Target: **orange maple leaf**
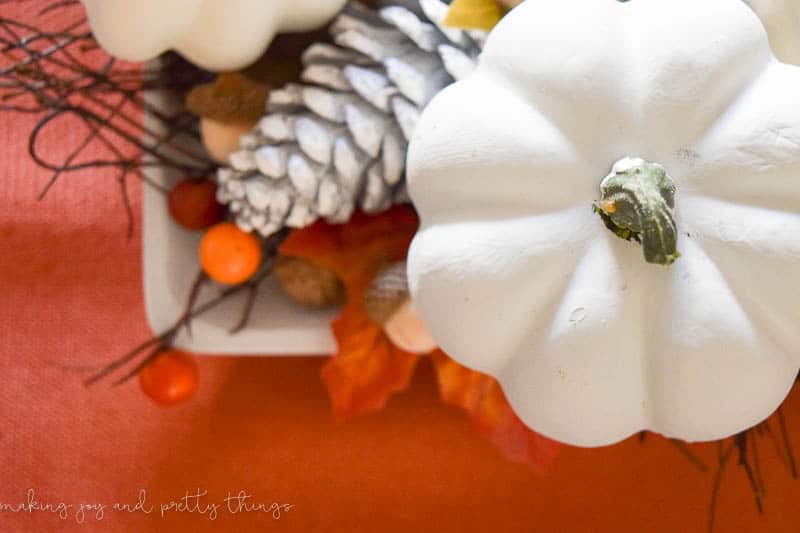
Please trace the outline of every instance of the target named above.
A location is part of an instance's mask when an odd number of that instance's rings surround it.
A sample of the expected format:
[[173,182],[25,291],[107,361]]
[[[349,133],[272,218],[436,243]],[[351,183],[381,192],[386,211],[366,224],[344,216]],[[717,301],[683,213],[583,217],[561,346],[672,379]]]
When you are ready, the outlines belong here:
[[332,401],[334,417],[338,420],[346,420],[362,414],[381,410],[392,395],[406,389],[410,384],[419,356],[396,348],[379,325],[368,318],[361,305],[347,305],[332,326],[338,346],[338,353],[324,365],[321,375],[328,389]]
[[[380,326],[368,317],[364,303],[364,291],[382,267],[405,258],[408,247],[418,226],[418,219],[413,210],[407,207],[397,207],[381,215],[369,216],[357,212],[346,225],[331,225],[321,222],[293,232],[279,249],[282,254],[304,258],[333,270],[347,286],[348,302],[332,325],[338,346],[338,353],[326,363],[321,373],[331,398],[335,418],[341,420],[380,410],[392,395],[407,388],[420,356],[400,350],[393,345]],[[461,407],[469,413],[477,430],[499,448],[510,460],[527,464],[537,471],[544,471],[554,460],[558,444],[528,429],[511,409],[498,383],[492,378],[461,366],[439,350],[431,354],[437,371],[441,398],[444,402]]]
[[331,225],[323,222],[292,232],[279,249],[282,254],[304,258],[334,271],[343,281],[347,289],[347,303],[332,326],[339,350],[323,367],[321,374],[332,401],[334,417],[341,420],[380,410],[394,393],[404,390],[409,386],[419,356],[402,351],[394,346],[379,324],[368,318],[364,303],[364,292],[382,267],[405,258],[409,245],[418,226],[418,218],[410,207],[396,207],[380,215],[372,216],[356,213],[346,225]]
[[512,410],[498,382],[493,378],[462,366],[438,349],[431,354],[438,378],[440,397],[445,403],[460,407],[470,414],[477,431],[501,450],[507,458],[515,462],[526,464],[538,473],[544,473],[555,459],[559,447],[558,443],[536,433],[527,427]]

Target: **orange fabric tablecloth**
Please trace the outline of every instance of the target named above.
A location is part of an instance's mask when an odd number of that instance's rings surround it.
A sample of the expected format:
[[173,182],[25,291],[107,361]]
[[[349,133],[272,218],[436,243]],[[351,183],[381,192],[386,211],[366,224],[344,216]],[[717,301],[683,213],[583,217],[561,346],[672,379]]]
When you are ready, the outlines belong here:
[[[87,390],[74,366],[98,365],[149,336],[142,302],[140,224],[133,239],[125,239],[126,222],[113,176],[102,174],[67,175],[41,203],[35,199],[49,176],[26,159],[26,141],[32,118],[0,113],[0,454],[0,531],[349,531],[490,531],[494,533],[518,531],[705,531],[713,474],[699,472],[665,440],[652,435],[641,445],[636,438],[604,449],[564,448],[549,474],[543,477],[509,462],[471,430],[469,421],[456,409],[439,404],[431,364],[423,362],[409,391],[393,399],[384,412],[344,424],[333,423],[326,393],[318,376],[323,358],[265,358],[201,357],[201,391],[191,403],[171,409],[158,408],[141,394],[135,381],[115,390],[103,384]],[[798,532],[796,512],[800,497],[800,482],[792,480],[768,438],[759,440],[766,491],[764,516],[757,513],[744,471],[732,462],[722,478],[716,531]],[[277,520],[270,513],[232,513],[222,507],[213,521],[207,506],[241,490],[253,495],[251,502],[292,504]],[[77,524],[79,505],[135,502],[143,489],[153,513],[86,510],[83,524]],[[26,503],[30,489],[41,503],[72,505],[65,520],[49,512],[10,512],[6,504]],[[201,490],[208,496],[186,501],[199,506],[160,514],[159,506]],[[784,407],[796,440],[800,442],[800,405],[796,395]],[[710,466],[716,461],[717,446],[709,443],[692,447]],[[135,210],[140,207],[141,187],[133,181],[131,190]]]

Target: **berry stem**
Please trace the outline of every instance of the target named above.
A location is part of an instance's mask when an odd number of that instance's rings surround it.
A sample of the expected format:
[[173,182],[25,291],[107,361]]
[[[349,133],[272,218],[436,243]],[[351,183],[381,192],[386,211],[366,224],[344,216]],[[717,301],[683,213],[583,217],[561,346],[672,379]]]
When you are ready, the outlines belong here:
[[122,385],[134,377],[145,367],[164,351],[171,348],[178,334],[184,327],[188,328],[191,320],[215,308],[232,297],[245,291],[249,291],[241,318],[231,333],[236,333],[246,326],[252,311],[259,286],[270,276],[277,256],[280,243],[288,236],[289,230],[285,229],[266,240],[264,244],[266,259],[257,273],[248,281],[239,285],[226,288],[215,297],[199,305],[196,305],[200,288],[206,281],[205,275],[199,274],[194,283],[184,311],[170,328],[140,344],[124,355],[110,363],[95,374],[84,381],[85,386],[91,386],[124,366],[149,349],[139,363],[112,384],[114,386]]

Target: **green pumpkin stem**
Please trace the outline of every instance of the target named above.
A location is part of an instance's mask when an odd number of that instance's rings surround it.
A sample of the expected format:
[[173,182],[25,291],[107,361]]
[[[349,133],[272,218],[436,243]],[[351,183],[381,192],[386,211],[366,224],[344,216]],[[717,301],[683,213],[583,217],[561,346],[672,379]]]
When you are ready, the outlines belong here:
[[607,228],[620,238],[629,241],[634,240],[642,245],[645,261],[655,264],[670,265],[681,255],[677,250],[677,231],[674,215],[675,184],[661,165],[634,158],[626,158],[617,162],[610,173],[601,183],[601,199],[593,204],[593,208],[600,216]]

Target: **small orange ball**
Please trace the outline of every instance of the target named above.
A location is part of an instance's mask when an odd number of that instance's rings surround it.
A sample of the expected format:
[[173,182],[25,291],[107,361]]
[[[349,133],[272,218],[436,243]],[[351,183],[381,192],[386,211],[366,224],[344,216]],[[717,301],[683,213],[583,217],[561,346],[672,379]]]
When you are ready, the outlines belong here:
[[139,381],[142,391],[156,403],[166,406],[182,403],[192,397],[198,389],[199,375],[197,364],[193,356],[181,351],[172,349],[163,352],[139,372]]
[[224,222],[214,226],[206,232],[200,244],[199,251],[200,264],[207,275],[213,280],[223,284],[235,285],[245,282],[254,275],[261,263],[262,255],[260,243],[256,237],[239,229],[234,223]]

